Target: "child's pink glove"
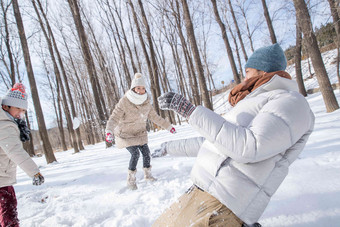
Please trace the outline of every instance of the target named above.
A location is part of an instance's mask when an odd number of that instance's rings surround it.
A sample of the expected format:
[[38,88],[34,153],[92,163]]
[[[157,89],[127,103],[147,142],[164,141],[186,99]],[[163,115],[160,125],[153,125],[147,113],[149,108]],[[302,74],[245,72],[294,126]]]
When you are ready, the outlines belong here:
[[170,133],[175,134],[176,132],[175,128],[173,126],[170,130]]
[[113,137],[112,133],[106,133],[106,141],[109,143],[113,143],[114,139],[114,135]]

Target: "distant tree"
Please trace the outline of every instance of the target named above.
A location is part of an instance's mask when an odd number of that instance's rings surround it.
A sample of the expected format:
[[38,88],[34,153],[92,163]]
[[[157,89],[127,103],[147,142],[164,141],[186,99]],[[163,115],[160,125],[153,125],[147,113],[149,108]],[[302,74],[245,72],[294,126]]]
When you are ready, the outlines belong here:
[[[315,29],[315,35],[317,39],[318,45],[321,48],[328,45],[333,44],[336,39],[337,41],[337,35],[332,23],[328,23],[326,24],[321,26]],[[295,54],[295,45],[288,47],[285,51],[285,55],[288,61],[294,58]],[[309,55],[308,54],[306,50],[303,50],[303,54],[305,55]],[[303,41],[304,43],[304,39],[303,37]]]
[[80,16],[80,12],[77,0],[67,0],[73,17],[77,32],[80,42],[83,55],[88,72],[95,102],[101,123],[102,126],[106,125],[106,122],[108,117],[106,112],[105,103],[103,103],[101,98],[102,96],[99,85],[95,66],[88,42],[86,33]]
[[339,85],[340,83],[340,74],[339,69],[340,53],[339,48],[340,50],[340,20],[339,11],[340,9],[339,4],[339,0],[328,0],[330,6],[331,14],[333,19],[333,23],[336,31],[337,54],[337,74]]
[[284,51],[284,52],[287,59],[287,61],[288,61],[294,58],[295,56],[296,46],[294,45],[290,46]]
[[[99,65],[100,70],[102,74],[102,78],[104,82],[104,86],[106,93],[106,97],[108,105],[109,104],[111,108],[114,107],[114,103],[116,103],[119,101],[118,88],[116,81],[114,79],[116,78],[114,74],[114,72],[110,72],[107,66],[107,61],[105,57],[104,56],[104,52],[101,48],[92,25],[88,17],[84,11],[85,10],[81,9],[83,16],[88,27],[89,32],[92,38],[94,46],[94,51],[96,54],[94,55]],[[128,73],[127,79],[131,84],[131,77]],[[66,42],[65,45],[67,45]]]
[[28,46],[27,40],[23,24],[19,7],[17,0],[13,0],[12,3],[15,17],[19,35],[22,47],[23,54],[29,81],[35,110],[39,129],[40,136],[42,140],[43,144],[43,148],[46,160],[48,164],[56,161],[52,148],[51,144],[49,140],[45,122],[43,113],[41,107],[39,96],[34,75]]
[[213,107],[209,97],[209,95],[204,75],[204,71],[199,52],[194,32],[193,24],[192,23],[189,8],[187,2],[187,0],[181,0],[183,8],[183,13],[187,35],[190,41],[190,44],[192,49],[196,67],[196,69],[198,73],[198,78],[202,95],[202,99],[205,107],[209,109],[213,110]]
[[[130,71],[128,66],[127,53],[130,53],[126,51],[125,52],[125,47],[123,43],[123,38],[122,34],[124,34],[124,28],[119,29],[117,21],[118,20],[115,15],[113,6],[116,7],[116,3],[112,3],[108,1],[109,0],[103,1],[99,0],[98,3],[100,6],[106,17],[106,20],[101,19],[103,20],[101,21],[105,21],[105,25],[110,31],[112,35],[111,35],[110,39],[113,39],[114,42],[116,47],[116,51],[118,52],[119,56],[119,61],[121,62],[123,70],[125,77],[124,81],[126,85],[126,89],[129,89],[131,85],[132,79],[131,81],[131,76],[133,75]],[[85,17],[86,20],[89,25],[90,26],[89,20]],[[134,70],[134,64],[132,63],[133,72]],[[89,30],[93,30],[92,25]]]
[[313,29],[310,16],[308,11],[307,6],[304,0],[294,0],[294,4],[296,11],[296,15],[298,19],[299,25],[305,38],[312,62],[317,78],[324,101],[326,106],[327,112],[332,112],[340,108],[335,96],[324,64],[321,55]]
[[[59,90],[58,82],[56,82],[57,86],[57,89],[54,88],[52,80],[50,77],[49,72],[47,69],[47,64],[45,61],[45,59],[43,59],[45,71],[47,75],[46,76],[48,80],[48,81],[52,96],[52,100],[56,116],[58,129],[60,134],[60,140],[63,151],[66,151],[67,149],[64,130],[63,125],[63,123],[62,114],[59,118],[59,113],[61,113],[60,100],[60,94]],[[57,94],[54,93],[56,92]],[[59,110],[58,108],[59,106]]]
[[4,58],[3,60],[3,64],[4,63],[10,76],[12,84],[11,83],[12,87],[14,85],[16,81],[15,72],[15,68],[13,56],[10,43],[10,35],[8,21],[8,11],[11,3],[4,5],[4,1],[1,0],[1,7],[3,18],[3,27],[5,34],[4,33],[4,38],[5,46],[7,51],[7,55],[10,67],[8,67],[6,62]]
[[[181,43],[182,50],[184,55],[184,59],[186,63],[187,67],[186,66],[189,82],[189,86],[191,89],[192,94],[190,96],[188,91],[189,100],[193,100],[194,104],[197,105],[201,105],[201,101],[199,93],[199,87],[196,74],[195,67],[193,62],[192,55],[190,52],[190,48],[188,42],[185,37],[183,29],[183,22],[182,18],[183,12],[180,11],[180,5],[178,0],[175,0],[175,5],[173,1],[171,1],[170,5],[171,13],[174,18],[176,30]],[[185,83],[184,75],[182,77],[184,80]],[[170,19],[169,19],[169,21],[174,21]]]
[[267,6],[266,1],[264,0],[260,0],[262,1],[262,5],[264,10],[264,15],[266,20],[270,35],[271,40],[273,44],[277,43],[277,40],[274,30],[270,16]]
[[[32,3],[38,18],[38,20],[48,45],[48,48],[53,65],[54,72],[56,76],[58,83],[59,83],[64,105],[63,105],[66,118],[67,122],[68,129],[72,138],[73,142],[74,153],[78,153],[79,151],[76,136],[73,129],[73,125],[71,115],[67,101],[66,95],[63,83],[62,82],[60,70],[59,70],[57,62],[53,48],[52,40],[53,34],[50,29],[47,31],[41,17],[35,1],[36,0],[32,0]],[[46,27],[50,27],[47,23]]]
[[333,43],[337,41],[337,34],[333,23],[328,23],[324,25],[319,26],[321,27],[315,29],[315,34],[320,48],[328,45]]
[[[161,95],[159,79],[159,71],[156,60],[156,55],[153,42],[152,39],[151,31],[147,17],[144,8],[142,0],[138,0],[138,4],[141,11],[142,20],[145,28],[146,37],[149,48],[150,57],[152,69],[152,78],[153,78],[152,82],[152,86],[154,86],[156,93],[157,98]],[[157,101],[155,102],[154,103],[154,107],[158,114],[160,114],[163,118],[165,117],[165,113],[159,109],[159,106]]]
[[228,2],[230,10],[233,20],[234,24],[237,34],[241,47],[244,57],[245,61],[249,60],[248,59],[248,58],[245,48],[244,43],[242,38],[240,29],[238,25],[238,24],[233,7],[231,1],[232,0],[228,0]]
[[296,38],[295,55],[294,59],[295,63],[295,68],[296,78],[299,88],[299,90],[302,95],[306,97],[307,95],[307,93],[304,85],[301,67],[301,61],[302,43],[302,34],[298,24],[298,21],[296,21]]
[[[60,54],[60,52],[55,39],[54,34],[51,27],[43,8],[41,3],[40,0],[34,0],[38,3],[38,7],[43,17],[50,37],[51,43],[56,54],[57,59],[61,70],[61,74],[63,77],[64,82],[68,99],[68,103],[69,103],[71,108],[71,112],[73,119],[77,117],[77,112],[76,114],[75,106],[72,95],[68,80],[68,76],[65,69],[64,63]],[[85,149],[82,142],[80,129],[78,126],[78,128],[74,130],[77,136],[74,139],[77,143],[80,150],[84,150]],[[73,126],[72,129],[69,130],[73,132]],[[72,125],[73,125],[72,118],[71,121]],[[39,14],[38,10],[36,14]]]
[[239,51],[239,49],[237,41],[235,35],[234,35],[230,25],[228,21],[226,19],[227,26],[231,37],[232,37],[235,48],[233,52],[236,52],[236,55],[239,67],[239,71],[238,76],[240,79],[241,81],[244,78],[242,70],[242,63]]
[[244,23],[246,27],[246,35],[249,41],[250,47],[252,52],[254,52],[253,36],[255,31],[261,26],[262,22],[262,21],[257,22],[259,23],[254,24],[253,29],[251,29],[249,24],[247,15],[248,15],[249,6],[254,3],[253,1],[241,0],[237,0],[235,4],[240,12],[240,13],[244,20]]
[[154,106],[158,112],[159,114],[159,109],[157,99],[158,95],[157,97],[158,91],[157,93],[156,87],[152,86],[154,85],[154,71],[152,67],[152,61],[149,56],[147,49],[147,47],[144,40],[142,32],[141,27],[138,20],[137,13],[133,4],[131,0],[128,0],[129,5],[132,12],[132,14],[137,31],[140,42],[147,65],[149,76],[151,83],[151,87],[150,87],[153,99],[153,102]]
[[219,14],[217,5],[216,0],[211,0],[213,7],[215,18],[220,27],[222,35],[222,36],[225,46],[226,47],[230,65],[232,69],[233,74],[235,83],[238,84],[242,81],[241,80],[237,71],[237,69],[233,55],[233,51],[232,50],[228,39],[226,30],[225,26],[220,17]]

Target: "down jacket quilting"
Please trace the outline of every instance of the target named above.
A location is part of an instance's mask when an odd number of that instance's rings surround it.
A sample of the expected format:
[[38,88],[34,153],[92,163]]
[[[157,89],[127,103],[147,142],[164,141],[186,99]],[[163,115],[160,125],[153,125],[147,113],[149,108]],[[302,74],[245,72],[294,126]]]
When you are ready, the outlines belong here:
[[1,107],[0,110],[0,187],[10,186],[16,183],[16,171],[17,165],[23,170],[31,177],[32,177],[39,172],[38,167],[23,148],[22,143],[19,138],[20,132],[17,125],[14,120],[9,117]]
[[[189,154],[193,156],[197,153],[197,159],[192,169],[191,176],[193,183],[208,192],[229,208],[242,220],[248,224],[256,223],[265,209],[271,197],[287,175],[289,166],[298,156],[304,147],[314,127],[314,116],[307,101],[298,91],[296,82],[275,75],[270,81],[264,84],[251,93],[234,107],[223,117],[199,105],[190,117],[189,122],[206,140],[202,143],[201,137],[195,141],[193,137],[187,147],[185,141],[176,141],[167,143],[167,150],[169,154],[176,153]],[[194,148],[202,144],[199,149]],[[192,146],[195,142],[198,145]]]

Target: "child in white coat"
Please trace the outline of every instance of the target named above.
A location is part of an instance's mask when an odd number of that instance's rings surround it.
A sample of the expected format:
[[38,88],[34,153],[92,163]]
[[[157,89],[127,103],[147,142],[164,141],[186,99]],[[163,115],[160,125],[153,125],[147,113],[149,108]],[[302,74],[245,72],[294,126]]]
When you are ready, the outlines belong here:
[[133,190],[137,189],[136,178],[136,168],[140,154],[141,152],[143,156],[143,167],[145,180],[153,181],[156,179],[151,175],[150,152],[148,145],[148,139],[146,127],[146,121],[148,119],[165,129],[169,130],[171,133],[175,133],[175,129],[169,122],[158,115],[152,106],[146,90],[146,84],[142,74],[136,72],[134,79],[132,80],[131,87],[120,100],[113,111],[108,121],[106,128],[106,142],[113,142],[114,139],[118,148],[125,148],[130,152],[131,156],[128,169],[127,186]]
[[17,215],[17,200],[13,186],[16,182],[16,169],[17,165],[31,177],[33,178],[33,185],[39,185],[44,183],[44,178],[40,173],[38,167],[23,148],[22,143],[29,139],[28,135],[29,131],[24,120],[24,115],[27,109],[27,95],[24,87],[22,84],[16,83],[1,100],[2,108],[0,108],[0,226],[19,226],[19,221]]

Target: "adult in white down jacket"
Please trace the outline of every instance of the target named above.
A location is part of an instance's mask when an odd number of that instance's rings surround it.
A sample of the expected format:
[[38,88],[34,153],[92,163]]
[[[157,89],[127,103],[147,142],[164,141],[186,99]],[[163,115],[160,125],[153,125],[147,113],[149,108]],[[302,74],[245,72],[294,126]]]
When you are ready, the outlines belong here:
[[298,156],[303,149],[314,127],[314,116],[305,98],[299,93],[297,84],[285,70],[287,63],[283,50],[278,44],[260,48],[254,52],[245,65],[246,75],[245,81],[238,85],[230,92],[229,101],[232,107],[223,117],[204,107],[200,106],[195,107],[181,95],[170,92],[162,95],[158,100],[162,109],[173,110],[188,119],[189,124],[201,134],[203,138],[196,138],[169,142],[162,145],[163,153],[192,156],[198,156],[192,170],[191,177],[194,185],[157,219],[153,226],[243,226],[252,225],[258,221],[268,204],[270,199],[286,176],[290,165]]

